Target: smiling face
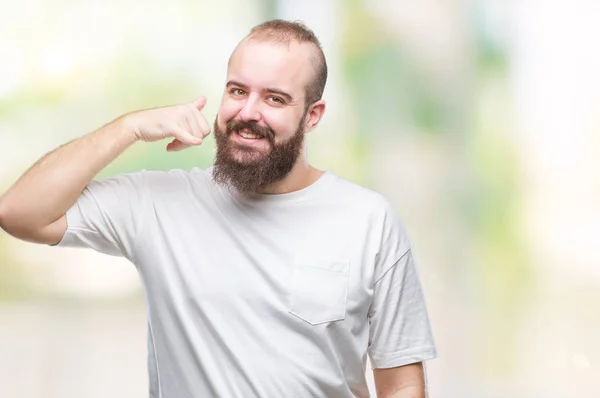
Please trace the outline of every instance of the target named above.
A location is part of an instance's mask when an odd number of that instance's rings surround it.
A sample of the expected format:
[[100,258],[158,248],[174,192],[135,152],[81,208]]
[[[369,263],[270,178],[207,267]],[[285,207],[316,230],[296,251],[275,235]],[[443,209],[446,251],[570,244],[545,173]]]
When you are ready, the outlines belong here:
[[304,133],[314,128],[322,114],[324,106],[322,100],[308,106],[305,99],[307,86],[315,77],[314,49],[311,44],[292,41],[286,44],[269,41],[263,41],[250,38],[241,42],[230,58],[225,90],[214,128],[217,145],[215,172],[216,181],[229,184],[243,191],[257,191],[282,179],[292,170],[303,150]]

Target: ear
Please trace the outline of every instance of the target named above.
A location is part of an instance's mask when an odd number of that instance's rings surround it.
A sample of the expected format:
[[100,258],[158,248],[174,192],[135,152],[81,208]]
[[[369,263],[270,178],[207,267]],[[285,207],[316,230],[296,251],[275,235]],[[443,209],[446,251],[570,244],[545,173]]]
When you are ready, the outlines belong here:
[[306,116],[305,125],[305,133],[312,131],[318,124],[322,118],[325,112],[326,104],[324,100],[319,100],[312,104],[309,108]]

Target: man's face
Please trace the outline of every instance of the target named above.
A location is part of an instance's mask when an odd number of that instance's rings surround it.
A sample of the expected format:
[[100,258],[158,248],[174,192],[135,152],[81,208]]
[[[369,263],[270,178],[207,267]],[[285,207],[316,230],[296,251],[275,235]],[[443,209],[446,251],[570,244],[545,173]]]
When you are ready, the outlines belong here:
[[306,116],[305,103],[305,87],[313,77],[314,71],[311,61],[311,50],[308,45],[292,42],[288,45],[254,40],[244,40],[235,51],[230,60],[225,90],[214,128],[217,145],[217,154],[215,164],[215,176],[218,182],[228,183],[243,191],[257,191],[285,177],[292,169],[302,151],[304,138]]

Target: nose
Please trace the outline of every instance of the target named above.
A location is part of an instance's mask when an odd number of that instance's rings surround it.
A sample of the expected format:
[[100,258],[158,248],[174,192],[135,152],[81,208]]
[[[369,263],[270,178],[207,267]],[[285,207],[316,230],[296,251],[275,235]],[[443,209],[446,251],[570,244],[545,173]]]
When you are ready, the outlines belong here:
[[247,99],[239,113],[240,118],[244,121],[252,121],[256,122],[260,121],[261,117],[259,106],[259,97],[250,95]]

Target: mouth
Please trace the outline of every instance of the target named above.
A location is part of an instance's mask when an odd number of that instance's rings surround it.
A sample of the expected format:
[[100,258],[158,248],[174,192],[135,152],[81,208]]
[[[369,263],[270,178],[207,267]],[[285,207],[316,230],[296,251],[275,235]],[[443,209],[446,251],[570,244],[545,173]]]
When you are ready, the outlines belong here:
[[249,145],[253,145],[260,144],[268,140],[263,135],[256,134],[251,131],[247,129],[242,129],[234,132],[234,140],[243,144]]
[[255,140],[262,139],[263,137],[259,135],[254,133],[247,129],[241,129],[243,130],[236,131],[236,134],[241,137],[245,139]]

